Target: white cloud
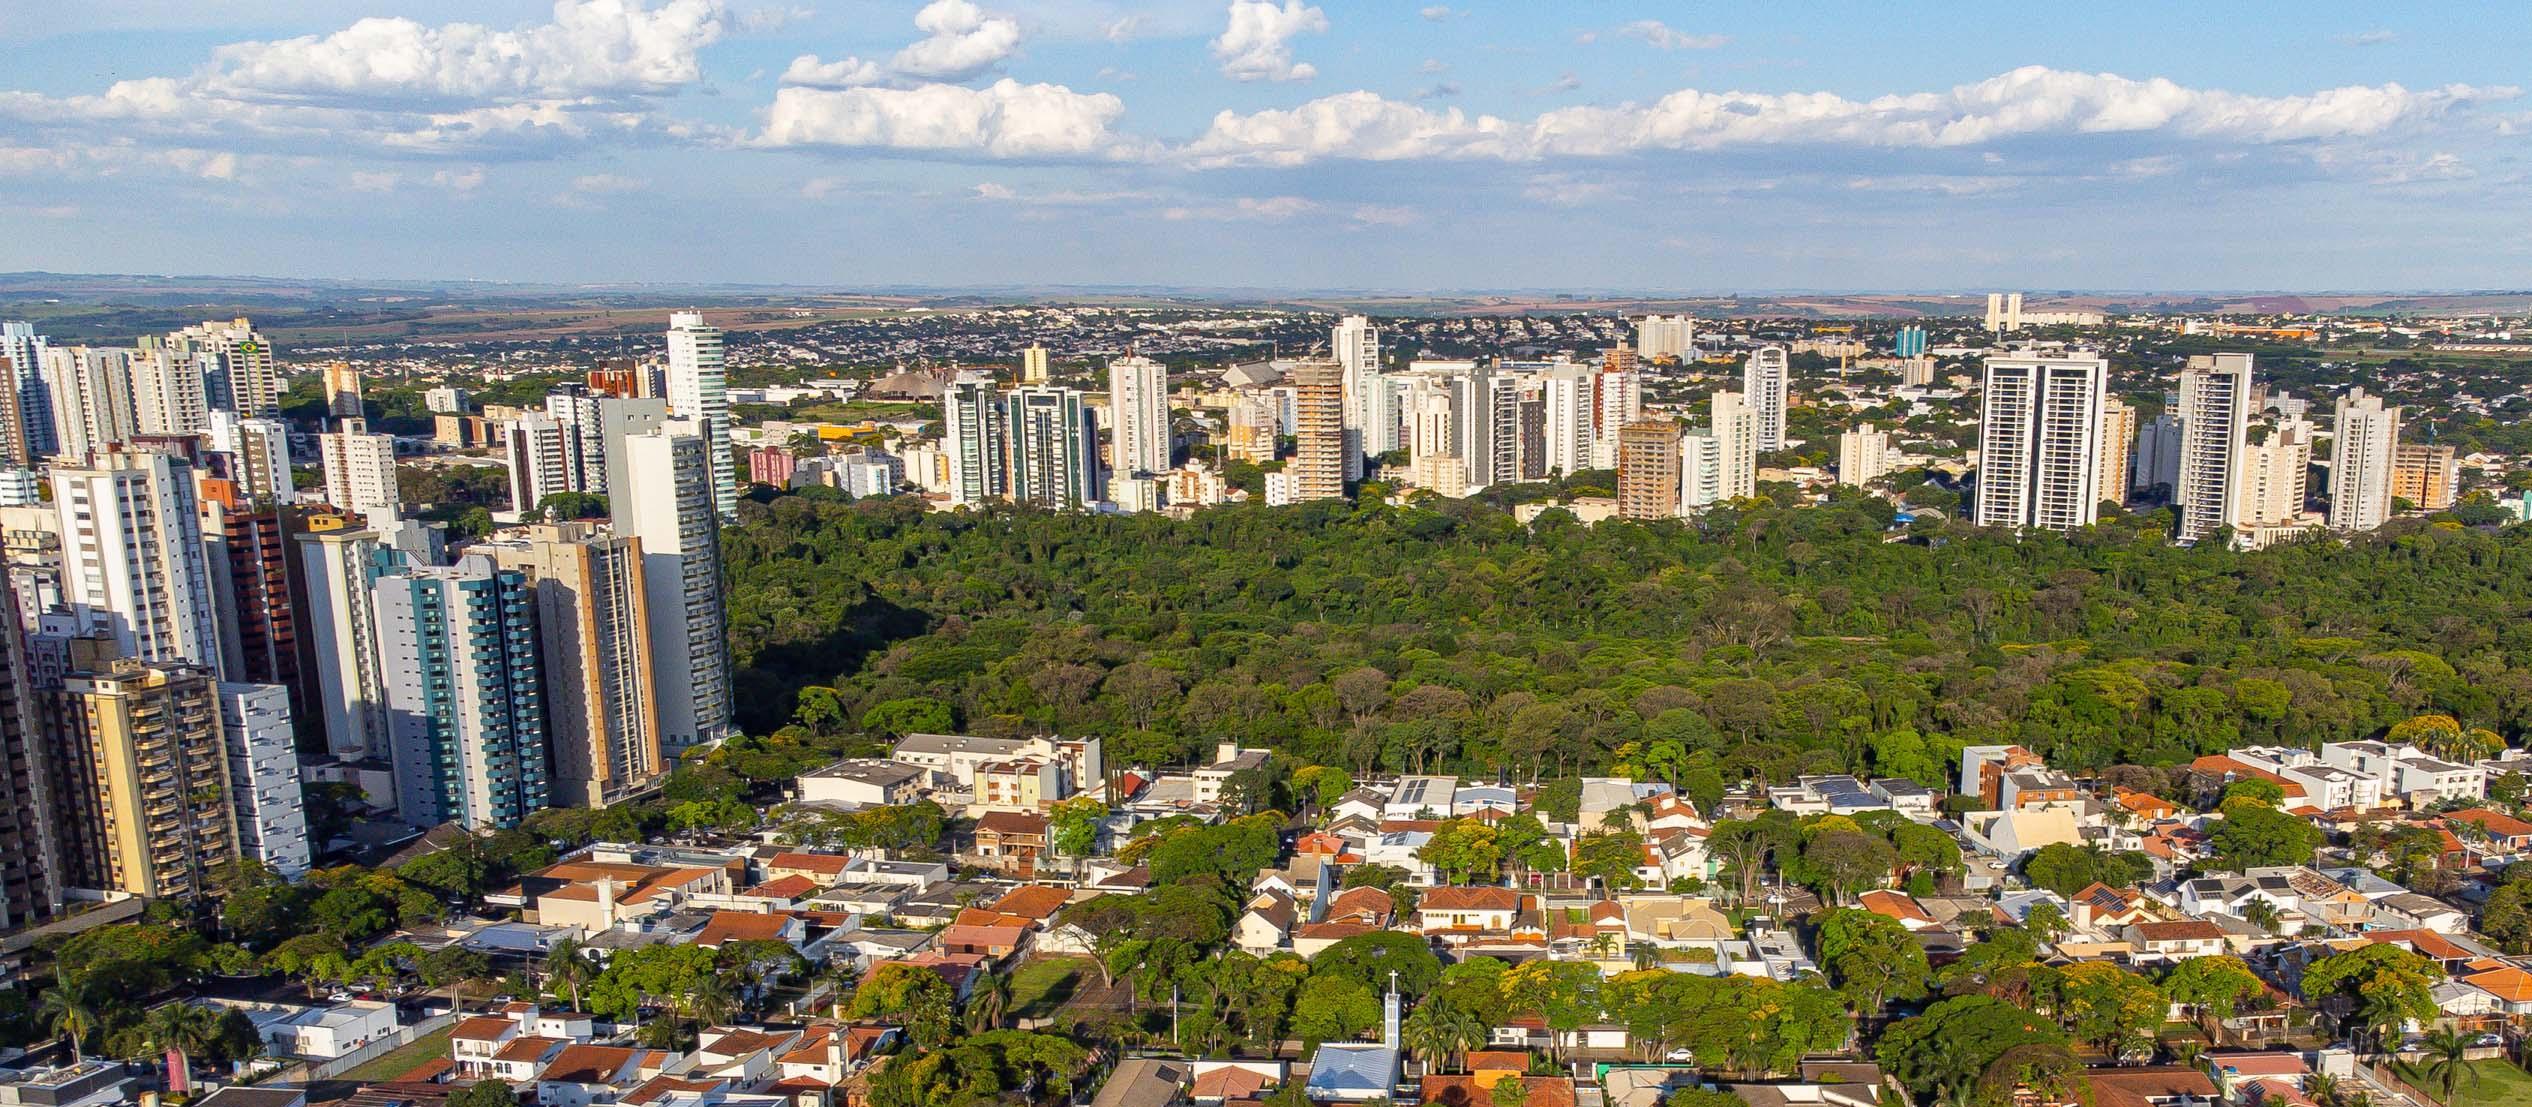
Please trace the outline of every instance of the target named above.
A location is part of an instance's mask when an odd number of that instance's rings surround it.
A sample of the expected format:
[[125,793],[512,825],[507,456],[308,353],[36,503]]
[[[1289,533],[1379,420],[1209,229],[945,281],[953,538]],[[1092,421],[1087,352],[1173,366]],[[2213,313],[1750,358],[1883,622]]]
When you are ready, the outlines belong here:
[[1322,9],[1296,0],[1285,0],[1280,7],[1271,0],[1231,0],[1226,28],[1211,44],[1213,56],[1221,62],[1221,74],[1239,81],[1300,81],[1316,77],[1315,66],[1292,59],[1290,40],[1297,35],[1326,33],[1330,25]]
[[88,141],[130,141],[169,146],[221,145],[297,152],[312,149],[410,156],[461,153],[535,157],[596,140],[659,136],[680,137],[689,130],[653,118],[648,98],[701,80],[696,53],[721,35],[720,0],[558,0],[553,22],[502,32],[468,22],[429,26],[402,19],[365,19],[330,35],[222,46],[191,76],[126,78],[95,94],[56,97],[27,92],[0,92],[0,118]]
[[2345,45],[2354,46],[2375,46],[2392,44],[2398,40],[2398,34],[2387,29],[2373,29],[2365,31],[2338,36],[2338,41]]
[[1579,207],[1610,198],[1619,191],[1613,183],[1566,173],[1545,173],[1529,177],[1521,191],[1524,198],[1533,202],[1560,207]]
[[880,64],[855,57],[847,57],[831,62],[824,61],[815,54],[796,56],[786,68],[780,79],[782,84],[821,88],[846,88],[877,83],[886,78],[886,72]]
[[1136,15],[1128,15],[1116,19],[1106,24],[1102,29],[1102,36],[1112,43],[1125,43],[1134,39],[1144,24],[1143,16]]
[[1962,148],[2029,136],[2131,133],[2257,144],[2374,136],[2475,102],[2514,98],[2519,89],[2461,86],[2413,91],[2396,84],[2342,87],[2305,95],[2269,97],[2185,87],[2161,78],[2141,80],[2032,66],[1944,91],[1888,95],[1861,102],[1830,93],[1675,92],[1649,104],[1555,109],[1526,121],[1424,108],[1360,91],[1320,98],[1290,109],[1220,113],[1186,152],[1198,165],[1297,165],[1324,159],[1481,158],[1518,161],[1554,157],[1605,157],[1652,150],[1701,150],[1770,145],[1827,145],[1906,148]]
[[1111,93],[1079,93],[1060,85],[1019,83],[1007,78],[980,89],[939,83],[904,89],[869,87],[838,90],[792,87],[779,90],[754,145],[765,147],[873,148],[1004,158],[1113,159],[1138,156],[1142,148],[1111,129],[1124,104]]
[[377,172],[369,171],[353,171],[346,176],[347,186],[356,191],[385,193],[393,191],[401,180],[400,174],[390,171]]
[[848,88],[885,82],[967,81],[993,70],[1016,52],[1022,35],[1018,22],[1007,17],[989,16],[969,0],[932,0],[917,13],[914,23],[927,36],[897,51],[885,64],[854,57],[824,63],[815,53],[796,57],[781,77],[784,84],[824,88]]
[[1240,197],[1228,203],[1170,207],[1161,211],[1162,218],[1171,221],[1256,221],[1279,222],[1317,210],[1318,204],[1303,197],[1287,195],[1263,198]]
[[1356,206],[1350,217],[1357,223],[1376,226],[1401,226],[1419,223],[1422,219],[1422,213],[1414,208],[1397,205],[1364,204]]
[[431,178],[433,184],[453,192],[464,193],[474,191],[486,181],[486,172],[480,167],[470,167],[462,170],[441,169],[434,172]]
[[804,6],[786,7],[757,7],[736,12],[735,29],[742,33],[763,34],[781,30],[795,23],[805,22],[815,16],[814,10]]
[[1620,35],[1640,41],[1661,50],[1716,49],[1729,43],[1728,36],[1694,34],[1678,31],[1657,20],[1646,19],[1629,23],[1617,29]]
[[1434,22],[1442,22],[1466,14],[1444,5],[1434,5],[1424,7],[1419,10],[1420,17],[1427,21]]
[[964,80],[983,73],[1016,52],[1020,37],[1019,23],[1006,17],[988,17],[969,0],[934,0],[917,14],[916,27],[927,32],[928,37],[899,51],[891,63],[898,73],[911,77],[939,80]]
[[635,191],[647,187],[648,181],[612,174],[602,173],[578,176],[573,180],[573,190],[584,193],[615,193]]
[[202,89],[239,97],[486,99],[511,96],[556,97],[662,92],[700,80],[699,50],[719,38],[723,30],[719,0],[670,0],[653,10],[642,0],[555,0],[552,22],[505,32],[463,21],[431,27],[405,18],[365,18],[334,34],[268,42],[235,43],[215,49],[209,67],[194,80]]

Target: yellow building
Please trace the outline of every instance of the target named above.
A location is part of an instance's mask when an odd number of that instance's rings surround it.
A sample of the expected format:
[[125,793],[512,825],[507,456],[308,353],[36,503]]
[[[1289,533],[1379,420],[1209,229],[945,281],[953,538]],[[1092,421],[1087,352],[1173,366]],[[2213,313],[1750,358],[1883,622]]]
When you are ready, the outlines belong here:
[[498,567],[527,575],[536,597],[552,748],[552,800],[558,805],[605,806],[655,786],[664,773],[655,672],[647,632],[645,581],[640,541],[628,535],[611,535],[583,522],[532,526],[487,544]]
[[2407,500],[2419,510],[2431,512],[2451,508],[2458,494],[2459,464],[2455,448],[2448,445],[2404,444],[2396,446],[2390,483],[2392,497]]
[[189,666],[161,666],[112,656],[112,639],[77,639],[72,644],[71,667],[60,690],[44,693],[45,717],[61,761],[63,784],[54,797],[64,817],[57,829],[69,885],[166,898],[192,898],[213,890],[218,868],[237,857],[233,807],[227,795],[226,749],[212,675]]

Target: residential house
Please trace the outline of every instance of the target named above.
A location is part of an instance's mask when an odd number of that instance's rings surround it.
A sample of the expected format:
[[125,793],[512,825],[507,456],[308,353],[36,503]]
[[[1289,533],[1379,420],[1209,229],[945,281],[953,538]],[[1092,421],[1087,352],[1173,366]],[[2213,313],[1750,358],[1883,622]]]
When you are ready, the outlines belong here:
[[800,775],[794,783],[800,803],[831,806],[848,809],[907,804],[919,799],[927,769],[886,759],[845,759]]
[[1193,1078],[1187,1061],[1147,1058],[1131,1058],[1119,1062],[1108,1079],[1090,1101],[1090,1107],[1171,1107],[1188,1102],[1188,1088]]
[[1399,780],[1384,802],[1381,814],[1383,819],[1430,819],[1446,817],[1452,813],[1458,787],[1457,778],[1441,776],[1407,776]]
[[1513,928],[1523,909],[1524,897],[1516,890],[1491,887],[1441,886],[1424,890],[1416,907],[1417,926],[1428,934],[1446,931],[1507,931]]
[[1041,737],[1008,739],[953,735],[913,734],[900,741],[891,754],[891,760],[924,768],[932,773],[935,788],[946,783],[961,791],[973,792],[977,768],[987,764],[1031,757],[1051,762],[1062,769],[1061,790],[1068,795],[1105,782],[1100,739],[1090,738],[1075,741]]
[[567,1047],[550,1059],[536,1079],[536,1101],[539,1107],[587,1107],[618,1102],[623,1092],[639,1082],[655,1077],[679,1060],[680,1054],[653,1049],[580,1044]]
[[985,814],[976,821],[973,833],[976,854],[1006,871],[1026,875],[1033,874],[1038,860],[1049,852],[1049,821],[1045,816],[1031,812],[993,811]]
[[2134,959],[2140,963],[2175,962],[2192,958],[2227,953],[2228,947],[2224,931],[2206,920],[2190,919],[2174,921],[2158,921],[2134,923],[2124,928],[2123,934],[2134,950]]
[[1915,899],[1900,892],[1889,890],[1873,890],[1865,893],[1858,898],[1858,906],[1864,910],[1892,919],[1911,932],[1934,928],[1938,923]]

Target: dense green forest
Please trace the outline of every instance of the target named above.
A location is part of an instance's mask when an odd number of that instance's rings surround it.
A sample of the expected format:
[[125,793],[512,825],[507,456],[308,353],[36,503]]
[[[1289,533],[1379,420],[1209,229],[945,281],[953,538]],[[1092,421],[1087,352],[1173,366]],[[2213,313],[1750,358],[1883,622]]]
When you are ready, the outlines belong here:
[[2151,520],[2125,519],[2070,536],[1997,534],[1937,520],[1894,531],[1885,501],[1846,493],[1823,507],[1755,500],[1692,520],[1581,526],[1559,511],[1526,528],[1483,502],[1214,508],[1187,520],[1029,512],[928,513],[913,499],[854,501],[814,489],[750,502],[725,539],[744,726],[757,735],[795,724],[819,735],[933,729],[1106,735],[1112,763],[1186,763],[1226,738],[1348,768],[1556,775],[1621,766],[1673,779],[1783,779],[1798,772],[1850,770],[1941,780],[1959,745],[2014,740],[2069,768],[2171,763],[2250,742],[2304,744],[2366,737],[2420,711],[2438,710],[2519,741],[2532,706],[2532,529],[2474,531],[2447,521],[2407,521],[2350,542],[2324,536],[2256,553],[2174,548]]

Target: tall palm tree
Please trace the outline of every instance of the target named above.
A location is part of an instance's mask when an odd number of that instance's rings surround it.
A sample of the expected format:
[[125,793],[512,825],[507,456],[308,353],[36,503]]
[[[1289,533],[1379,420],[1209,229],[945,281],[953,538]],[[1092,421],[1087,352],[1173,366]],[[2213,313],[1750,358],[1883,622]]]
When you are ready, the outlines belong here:
[[188,1089],[192,1056],[209,1048],[219,1038],[221,1018],[208,1008],[178,1001],[151,1010],[145,1021],[145,1038],[153,1053],[167,1055],[169,1088],[181,1091]]
[[1010,983],[1007,976],[985,971],[975,982],[965,1003],[965,1021],[969,1033],[974,1034],[997,1028],[1007,1012],[1010,996]]
[[574,1012],[582,1010],[583,989],[593,982],[598,972],[598,966],[582,954],[582,944],[576,940],[565,937],[547,949],[545,964],[548,988],[569,993]]
[[59,978],[43,997],[39,1012],[46,1025],[55,1033],[62,1035],[71,1047],[75,1064],[84,1061],[82,1040],[99,1027],[103,996],[94,983],[80,976]]
[[1444,1021],[1447,1016],[1443,1009],[1447,1004],[1439,995],[1429,996],[1407,1015],[1399,1028],[1403,1044],[1425,1062],[1427,1072],[1440,1072],[1453,1048]]
[[2440,1088],[2440,1099],[2448,1105],[2454,1102],[2456,1091],[2465,1083],[2476,1084],[2480,1075],[2466,1056],[2470,1046],[2470,1038],[2452,1029],[2438,1029],[2427,1034],[2422,1045],[2427,1059],[2421,1070],[2426,1077]]
[[2313,1073],[2306,1078],[2304,1089],[2306,1095],[2319,1107],[2342,1107],[2340,1100],[2341,1086],[2339,1077],[2328,1073]]
[[2282,920],[2275,905],[2265,899],[2254,899],[2243,907],[2242,916],[2244,920],[2260,927],[2271,935],[2277,934]]
[[690,998],[688,1005],[691,1014],[705,1027],[725,1022],[737,1012],[739,1006],[736,987],[729,976],[717,973],[704,977]]

